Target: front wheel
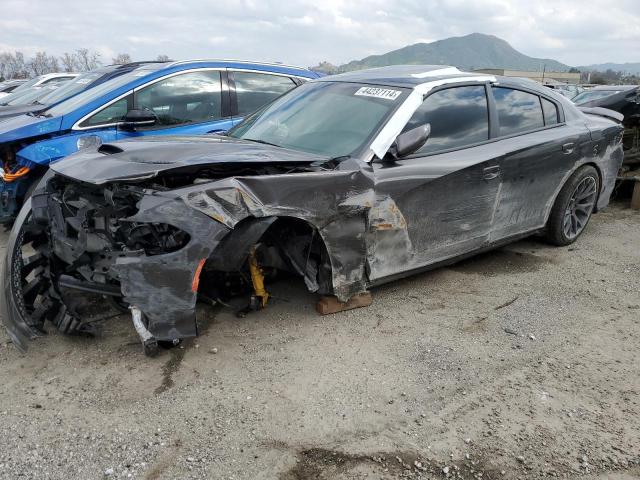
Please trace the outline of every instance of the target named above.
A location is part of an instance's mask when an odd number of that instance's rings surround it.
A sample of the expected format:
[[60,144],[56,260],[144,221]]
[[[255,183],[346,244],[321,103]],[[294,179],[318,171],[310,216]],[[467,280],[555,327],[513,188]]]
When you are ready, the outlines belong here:
[[567,181],[561,190],[555,202],[547,223],[545,237],[551,243],[558,246],[563,246],[571,244],[581,235],[589,221],[596,204],[598,193],[598,172],[591,166],[584,166],[576,171]]

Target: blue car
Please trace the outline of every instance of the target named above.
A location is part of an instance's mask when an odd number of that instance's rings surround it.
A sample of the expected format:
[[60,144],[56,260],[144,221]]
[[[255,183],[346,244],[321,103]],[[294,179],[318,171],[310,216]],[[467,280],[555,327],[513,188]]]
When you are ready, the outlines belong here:
[[151,135],[196,135],[225,132],[242,120],[245,116],[306,81],[320,77],[318,73],[306,69],[275,64],[253,63],[234,61],[197,60],[193,61],[142,64],[123,74],[95,86],[44,110],[6,119],[0,121],[0,157],[2,161],[0,188],[0,223],[9,223],[14,219],[22,203],[46,171],[49,164],[79,150],[118,140]]

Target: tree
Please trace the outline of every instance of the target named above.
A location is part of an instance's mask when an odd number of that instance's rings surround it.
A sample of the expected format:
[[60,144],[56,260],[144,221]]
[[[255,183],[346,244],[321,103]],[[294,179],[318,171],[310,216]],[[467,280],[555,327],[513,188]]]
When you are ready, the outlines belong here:
[[2,77],[10,79],[15,78],[24,78],[28,77],[28,72],[23,53],[16,51],[13,53],[5,52],[0,55],[0,74]]
[[166,62],[170,61],[170,57],[169,56],[164,54],[161,54],[157,56],[157,61],[162,62]]
[[43,75],[43,74],[56,72],[59,71],[59,67],[57,58],[53,56],[49,56],[45,51],[41,51],[36,53],[34,57],[28,62],[27,66],[30,72],[35,76]]
[[9,74],[8,69],[10,61],[10,58],[11,54],[4,52],[0,54],[0,78],[3,80],[7,79]]
[[127,53],[121,53],[116,56],[116,57],[112,59],[113,64],[120,65],[122,65],[127,64],[132,62],[131,56]]
[[71,54],[66,52],[60,57],[60,61],[65,72],[74,72],[77,68],[77,60],[75,54]]
[[76,65],[80,71],[87,71],[92,70],[102,65],[100,58],[100,54],[97,52],[92,52],[85,48],[77,49],[75,53],[76,59]]

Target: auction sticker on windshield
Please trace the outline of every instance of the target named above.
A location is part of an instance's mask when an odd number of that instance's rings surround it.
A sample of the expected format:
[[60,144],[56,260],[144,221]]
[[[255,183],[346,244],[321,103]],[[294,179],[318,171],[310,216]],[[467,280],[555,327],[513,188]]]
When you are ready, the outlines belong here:
[[372,87],[362,87],[355,92],[355,96],[364,96],[385,99],[394,100],[400,96],[402,92],[397,90],[388,89]]

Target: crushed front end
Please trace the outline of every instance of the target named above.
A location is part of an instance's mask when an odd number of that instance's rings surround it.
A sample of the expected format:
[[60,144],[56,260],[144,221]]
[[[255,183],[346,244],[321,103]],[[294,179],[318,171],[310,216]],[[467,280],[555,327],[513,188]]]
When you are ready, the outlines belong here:
[[43,330],[45,320],[49,320],[64,333],[93,333],[97,323],[104,319],[105,299],[116,308],[131,307],[137,331],[141,324],[151,337],[150,345],[158,341],[172,341],[197,334],[195,307],[197,291],[192,287],[196,282],[203,261],[229,229],[184,204],[181,200],[146,187],[116,182],[106,185],[96,185],[75,180],[59,175],[47,175],[23,210],[11,235],[12,253],[7,254],[4,273],[5,289],[3,301],[4,317],[15,343],[25,350],[25,339]]

